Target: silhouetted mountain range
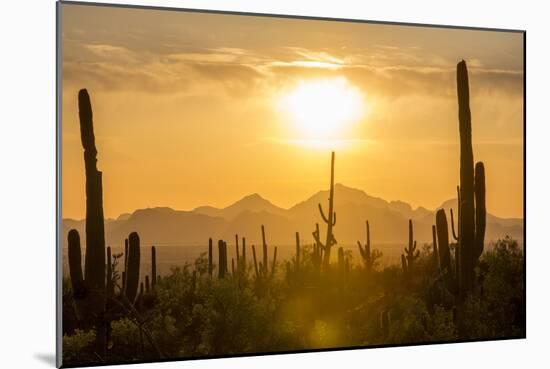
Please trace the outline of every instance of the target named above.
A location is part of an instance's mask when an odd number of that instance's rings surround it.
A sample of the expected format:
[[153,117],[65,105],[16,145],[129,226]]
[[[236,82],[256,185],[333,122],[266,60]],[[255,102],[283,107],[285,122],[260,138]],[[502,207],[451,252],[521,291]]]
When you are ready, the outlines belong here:
[[[180,211],[165,207],[139,209],[130,214],[122,214],[116,219],[106,219],[105,229],[107,245],[120,246],[131,231],[139,232],[143,245],[192,245],[207,244],[208,238],[223,238],[233,242],[236,233],[247,238],[248,244],[257,244],[261,242],[260,225],[265,224],[268,244],[289,245],[294,243],[296,230],[300,232],[303,242],[312,243],[311,233],[315,228],[315,222],[320,223],[322,234],[325,228],[317,207],[319,202],[325,204],[329,191],[319,191],[308,199],[286,209],[277,206],[257,194],[249,195],[229,206],[221,209],[209,206],[202,206],[190,211]],[[432,235],[431,227],[435,220],[435,212],[421,207],[414,209],[407,203],[400,201],[389,202],[383,199],[370,196],[363,191],[335,184],[335,209],[337,216],[335,235],[340,245],[355,245],[357,240],[365,240],[365,220],[369,219],[371,230],[371,241],[373,245],[387,243],[407,243],[408,219],[413,219],[415,238],[419,243],[431,243]],[[523,220],[515,218],[507,219],[497,217],[488,213],[487,220],[486,243],[508,235],[523,243]],[[69,229],[75,228],[84,235],[84,220],[63,219],[63,232],[64,242]],[[456,212],[457,199],[452,199],[444,202],[439,208],[443,208],[448,212],[451,207]]]

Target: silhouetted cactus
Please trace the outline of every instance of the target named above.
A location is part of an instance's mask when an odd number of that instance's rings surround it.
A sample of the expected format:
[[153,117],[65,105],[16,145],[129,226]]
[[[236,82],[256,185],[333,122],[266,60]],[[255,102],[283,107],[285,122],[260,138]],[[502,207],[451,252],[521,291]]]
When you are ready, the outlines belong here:
[[346,266],[345,265],[346,261],[345,260],[345,256],[344,252],[343,247],[339,247],[338,250],[338,270],[341,278],[343,278],[345,274],[345,270]]
[[322,248],[323,252],[323,265],[325,269],[328,269],[330,261],[330,254],[332,246],[336,245],[337,243],[333,233],[333,228],[336,223],[336,214],[334,210],[334,171],[335,153],[331,152],[331,169],[330,182],[329,199],[328,218],[322,210],[322,206],[319,202],[318,206],[320,214],[323,220],[327,225],[327,231],[326,240],[324,244],[320,241],[320,235],[318,227],[317,228],[313,235],[318,246]]
[[114,297],[114,290],[113,271],[112,262],[111,247],[107,247],[107,268],[106,287],[107,295],[112,297],[113,295]]
[[439,247],[439,264],[441,272],[447,288],[450,292],[454,292],[456,280],[451,263],[450,249],[449,244],[448,224],[444,209],[439,209],[436,214],[436,228]]
[[240,258],[239,251],[240,253],[239,246],[239,239],[238,234],[235,234],[235,249],[236,253],[237,263],[238,264]]
[[244,236],[242,239],[242,249],[241,256],[243,268],[244,273],[246,273],[247,268],[246,251],[246,239]]
[[370,227],[368,219],[366,222],[366,240],[364,248],[360,241],[357,241],[358,247],[359,247],[360,255],[363,260],[367,273],[371,272],[376,264],[376,260],[380,258],[383,255],[379,251],[375,249],[371,251],[370,236]]
[[132,232],[129,236],[129,246],[127,260],[127,270],[125,274],[126,281],[125,284],[125,295],[129,302],[132,303],[135,301],[137,294],[139,284],[140,262],[140,240],[139,236],[136,232]]
[[436,226],[432,224],[432,235],[433,255],[433,261],[436,272],[437,271],[439,270],[439,252],[438,248],[437,235]]
[[156,256],[156,250],[155,246],[152,246],[151,249],[151,285],[153,289],[154,289],[157,282],[157,275]]
[[275,273],[276,268],[277,248],[278,247],[274,247],[274,252],[271,267],[271,271],[269,270],[268,249],[265,232],[265,228],[262,224],[261,228],[262,238],[262,251],[263,253],[262,262],[258,262],[257,259],[256,250],[254,245],[252,245],[254,267],[256,279],[269,278],[273,277]]
[[408,273],[408,268],[407,261],[405,255],[402,254],[401,257],[401,263],[403,272],[406,274]]
[[255,246],[256,245],[252,245],[253,259],[254,268],[256,280],[257,279],[260,277],[259,269],[257,261]]
[[457,64],[457,91],[459,111],[460,155],[460,174],[459,233],[458,237],[459,241],[459,295],[462,301],[474,287],[475,277],[475,267],[483,251],[486,219],[485,194],[485,176],[483,163],[477,163],[474,170],[474,162],[472,145],[471,116],[469,101],[469,83],[466,62],[463,60]]
[[323,256],[323,247],[321,243],[320,242],[320,236],[319,225],[320,224],[316,223],[316,230],[312,233],[315,241],[313,245],[313,248],[312,261],[315,272],[319,274]]
[[484,246],[484,241],[486,226],[486,199],[485,176],[485,171],[483,162],[477,162],[475,166],[475,218],[476,222],[475,231],[475,241],[474,260],[477,261],[483,252]]
[[296,242],[296,246],[295,265],[295,270],[299,273],[301,261],[300,260],[301,249],[300,244],[300,237],[299,232],[296,232],[295,234]]
[[212,238],[209,238],[208,255],[208,273],[210,277],[212,277],[213,269],[213,244]]
[[261,225],[262,245],[263,256],[262,263],[264,269],[266,269],[263,272],[264,274],[267,273],[268,261],[267,244],[265,234],[265,230],[264,225]]
[[409,220],[409,237],[408,246],[404,250],[406,255],[402,255],[402,264],[404,260],[406,264],[406,268],[403,270],[407,272],[412,272],[414,263],[417,258],[418,258],[420,253],[417,249],[417,244],[414,239],[413,232],[413,227],[412,220]]
[[106,301],[106,252],[104,230],[104,221],[102,197],[102,174],[97,168],[97,150],[95,144],[95,140],[93,124],[93,116],[90,99],[87,90],[81,89],[78,95],[78,100],[81,140],[84,151],[85,174],[86,180],[86,218],[85,222],[86,230],[86,252],[84,278],[82,271],[81,259],[80,238],[76,230],[71,230],[68,235],[69,249],[69,260],[71,279],[75,293],[74,297],[78,315],[82,322],[94,324],[96,329],[96,352],[101,358],[105,357],[107,342],[107,323],[105,319]]
[[74,229],[71,229],[68,234],[68,251],[69,269],[71,284],[72,289],[75,300],[85,297],[87,292],[83,277],[82,271],[81,252],[80,237],[78,231]]
[[227,247],[226,243],[222,240],[219,240],[218,243],[219,262],[218,271],[218,278],[222,280],[225,276],[227,272],[227,266],[228,268],[227,259]]

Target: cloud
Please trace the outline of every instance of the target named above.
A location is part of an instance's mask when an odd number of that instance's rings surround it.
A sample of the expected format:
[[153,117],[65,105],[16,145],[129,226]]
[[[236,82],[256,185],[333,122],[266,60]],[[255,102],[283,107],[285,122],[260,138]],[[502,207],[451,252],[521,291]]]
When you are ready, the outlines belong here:
[[[311,50],[293,47],[256,51],[230,47],[193,49],[185,52],[158,54],[138,51],[115,45],[94,43],[82,44],[72,42],[63,65],[64,82],[69,85],[88,86],[112,91],[136,90],[148,93],[224,93],[230,96],[247,96],[267,94],[304,79],[344,77],[352,84],[370,94],[387,98],[397,98],[408,95],[419,95],[451,97],[455,96],[455,65],[438,56],[420,52],[415,48],[398,49],[383,45],[367,48],[362,54],[357,50],[337,50],[332,53],[325,50]],[[496,94],[521,96],[523,92],[523,73],[519,71],[484,68],[482,60],[474,59],[469,62],[472,94]]]

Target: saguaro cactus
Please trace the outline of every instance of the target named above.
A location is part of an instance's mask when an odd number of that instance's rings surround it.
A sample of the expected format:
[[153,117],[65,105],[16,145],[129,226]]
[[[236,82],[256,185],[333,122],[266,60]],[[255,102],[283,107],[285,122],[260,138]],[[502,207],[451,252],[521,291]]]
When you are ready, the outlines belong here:
[[269,271],[268,256],[268,249],[265,232],[265,228],[262,224],[261,228],[262,238],[262,249],[263,255],[262,262],[258,263],[256,254],[256,250],[254,245],[252,245],[253,258],[255,274],[257,279],[264,278],[270,278],[274,276],[276,268],[277,256],[277,247],[274,247],[273,259],[272,260],[271,271]]
[[404,268],[407,272],[411,272],[415,261],[419,256],[419,250],[417,250],[417,244],[414,239],[413,232],[413,227],[412,220],[409,219],[409,234],[408,247],[404,248],[405,253],[402,257],[402,262],[405,261],[406,263],[406,268]]
[[346,266],[345,263],[346,263],[345,254],[343,248],[344,247],[339,247],[338,250],[338,270],[341,278],[343,278],[345,271]]
[[320,232],[319,229],[319,225],[320,224],[316,223],[316,228],[314,232],[312,233],[314,237],[315,241],[313,245],[312,263],[314,268],[317,273],[320,272],[321,262],[322,264],[323,252],[323,246],[320,242],[320,238],[319,236]]
[[335,154],[333,151],[331,154],[331,171],[330,180],[329,199],[328,218],[322,210],[322,206],[319,202],[318,206],[320,214],[323,220],[327,225],[327,231],[326,240],[324,244],[320,241],[320,234],[317,227],[316,232],[313,232],[313,235],[317,244],[323,249],[323,265],[326,270],[329,266],[330,260],[330,254],[332,246],[336,245],[337,243],[333,233],[333,228],[336,223],[336,214],[334,210],[334,172]]
[[242,237],[242,249],[241,256],[243,268],[245,273],[246,273],[247,266],[246,255],[246,238],[244,237]]
[[151,249],[151,285],[153,289],[154,289],[157,282],[157,276],[156,257],[156,250],[155,246],[152,246]]
[[477,163],[474,170],[474,162],[472,145],[471,116],[469,101],[469,83],[466,62],[463,60],[457,64],[457,91],[459,111],[460,157],[460,190],[459,219],[460,223],[459,236],[459,264],[460,268],[459,289],[461,300],[473,289],[475,277],[474,269],[483,250],[486,218],[485,197],[485,176],[483,163]]
[[128,237],[129,243],[129,248],[127,260],[127,270],[125,274],[126,281],[125,284],[125,295],[129,302],[132,303],[134,302],[136,298],[139,285],[140,261],[140,240],[139,236],[136,232],[132,232]]
[[376,259],[380,258],[383,255],[379,251],[375,249],[371,251],[370,236],[370,229],[369,222],[367,219],[366,224],[366,240],[364,248],[360,241],[357,241],[361,257],[362,257],[367,273],[371,272],[376,263]]
[[84,151],[86,186],[86,253],[84,277],[82,271],[81,259],[80,238],[76,230],[71,230],[68,235],[69,251],[69,261],[71,278],[78,315],[82,322],[95,325],[96,329],[96,346],[97,354],[104,358],[106,352],[107,332],[107,324],[105,319],[106,301],[106,270],[103,204],[102,203],[102,174],[97,168],[97,153],[93,125],[93,116],[89,94],[86,89],[79,90],[78,99],[81,139]]
[[455,277],[452,269],[449,242],[448,225],[446,215],[444,209],[439,209],[436,214],[436,230],[439,247],[439,264],[442,275],[448,290],[454,293],[455,285]]
[[300,270],[300,256],[301,252],[300,241],[300,237],[299,232],[295,232],[296,243],[296,247],[295,266],[295,270],[298,271]]
[[89,94],[84,88],[79,93],[78,99],[80,123],[81,139],[84,150],[84,155],[86,182],[86,255],[84,277],[89,287],[104,293],[105,285],[105,251],[104,220],[102,199],[102,172],[98,171],[97,166],[97,150],[95,144],[95,140],[93,124],[93,116]]
[[439,253],[437,240],[437,236],[436,225],[432,225],[432,234],[433,254],[433,262],[436,270],[439,270]]
[[262,265],[263,270],[264,268],[264,273],[266,273],[267,272],[268,264],[267,241],[266,243],[265,229],[263,224],[261,225],[262,245],[263,254]]
[[209,238],[208,255],[208,273],[210,277],[212,277],[213,269],[213,245],[212,238]]
[[107,247],[107,270],[106,283],[106,287],[107,295],[112,297],[113,295],[114,297],[114,288],[113,273],[112,262],[111,247]]
[[227,259],[227,247],[226,243],[222,240],[219,240],[218,243],[219,264],[218,269],[218,278],[222,280],[225,276],[227,272],[227,266],[228,268]]

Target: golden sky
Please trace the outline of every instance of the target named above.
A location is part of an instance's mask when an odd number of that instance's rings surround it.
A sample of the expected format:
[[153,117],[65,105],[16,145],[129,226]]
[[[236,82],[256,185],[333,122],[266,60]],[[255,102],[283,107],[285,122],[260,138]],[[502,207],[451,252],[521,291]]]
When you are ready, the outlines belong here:
[[163,11],[63,4],[62,13],[62,193],[63,217],[83,218],[85,211],[83,154],[79,133],[77,95],[79,88],[88,88],[92,101],[99,169],[103,171],[104,209],[106,218],[145,207],[164,206],[185,210],[204,205],[224,207],[248,194],[258,193],[281,207],[289,207],[328,186],[330,150],[336,149],[336,181],[388,200],[400,200],[433,209],[454,196],[459,178],[459,146],[455,75],[455,64],[464,58],[469,66],[474,153],[475,161],[485,161],[488,211],[501,217],[521,217],[523,213],[523,37],[521,33],[436,28]]

